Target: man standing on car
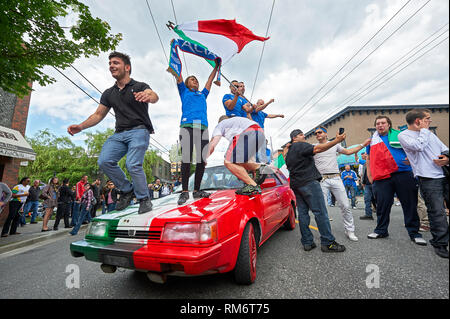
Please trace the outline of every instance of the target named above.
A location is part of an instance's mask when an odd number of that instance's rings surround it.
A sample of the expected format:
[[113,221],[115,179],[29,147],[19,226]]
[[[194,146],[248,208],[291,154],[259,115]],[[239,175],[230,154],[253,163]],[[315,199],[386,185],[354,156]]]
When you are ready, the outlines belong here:
[[313,240],[313,235],[309,227],[310,222],[309,209],[314,215],[320,235],[321,243],[321,250],[324,252],[341,252],[345,251],[345,246],[338,244],[331,232],[331,227],[325,202],[320,183],[322,177],[316,167],[314,160],[314,155],[325,151],[343,141],[346,137],[345,133],[341,135],[337,134],[335,140],[322,144],[312,145],[305,142],[305,136],[301,130],[297,129],[290,133],[291,142],[287,143],[283,151],[283,155],[289,172],[290,182],[290,186],[296,196],[299,222],[301,235],[301,241],[305,251],[309,251],[315,248],[316,246]]
[[[151,211],[152,206],[148,191],[146,178],[143,168],[144,156],[149,144],[150,134],[154,132],[148,112],[148,103],[156,103],[159,99],[157,94],[145,83],[136,81],[130,77],[131,71],[131,63],[128,55],[118,52],[114,52],[109,55],[109,67],[112,77],[116,79],[116,83],[102,94],[98,108],[89,118],[80,124],[69,126],[68,131],[71,136],[85,129],[96,125],[105,118],[110,109],[114,109],[116,120],[116,126],[115,133],[109,137],[103,146],[98,162],[99,166],[122,192],[115,210],[122,210],[127,207],[134,196],[140,201],[139,214]],[[132,183],[127,179],[125,174],[117,164],[126,154],[126,167],[132,178]]]

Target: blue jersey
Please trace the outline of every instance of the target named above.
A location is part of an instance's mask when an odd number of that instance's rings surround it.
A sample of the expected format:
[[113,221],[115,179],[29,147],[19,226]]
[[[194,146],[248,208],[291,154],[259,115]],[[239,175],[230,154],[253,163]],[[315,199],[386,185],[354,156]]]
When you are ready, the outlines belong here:
[[246,104],[248,100],[246,100],[240,96],[239,96],[237,101],[233,110],[230,110],[226,107],[225,102],[229,100],[233,100],[234,98],[234,94],[228,94],[224,95],[223,100],[222,100],[226,115],[230,117],[236,116],[247,117],[247,116],[246,112],[242,109],[242,106]]
[[[348,171],[344,170],[341,174],[341,177],[345,186],[346,186],[350,185],[356,187],[356,183],[357,177],[356,173],[352,170]],[[344,177],[348,175],[350,175],[354,178],[346,178]]]
[[258,111],[260,112],[253,112],[252,111],[251,116],[253,120],[253,121],[257,122],[260,127],[263,128],[264,128],[264,126],[265,118],[266,118],[268,114],[262,111]]
[[178,89],[182,103],[182,108],[181,125],[197,123],[208,127],[207,114],[207,106],[206,99],[209,93],[209,91],[205,88],[201,91],[195,91],[189,90],[186,86],[184,82],[180,82],[182,83],[177,84]]

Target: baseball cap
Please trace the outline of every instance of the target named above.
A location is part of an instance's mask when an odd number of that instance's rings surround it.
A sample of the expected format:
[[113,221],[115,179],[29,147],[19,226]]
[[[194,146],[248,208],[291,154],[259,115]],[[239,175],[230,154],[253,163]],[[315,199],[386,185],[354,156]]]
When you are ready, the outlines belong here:
[[297,129],[293,130],[290,134],[291,141],[295,136],[296,136],[303,133],[300,129]]

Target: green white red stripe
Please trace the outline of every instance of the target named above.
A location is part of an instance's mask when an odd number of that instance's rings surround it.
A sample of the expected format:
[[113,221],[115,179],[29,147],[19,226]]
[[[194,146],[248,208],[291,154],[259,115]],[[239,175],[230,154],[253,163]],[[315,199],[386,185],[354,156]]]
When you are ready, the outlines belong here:
[[217,19],[219,20],[206,20],[189,22],[178,25],[173,30],[183,39],[201,46],[222,58],[222,64],[226,63],[237,53],[241,52],[245,45],[254,40],[264,41],[270,38],[262,37],[258,36],[241,24],[236,23],[236,20]]

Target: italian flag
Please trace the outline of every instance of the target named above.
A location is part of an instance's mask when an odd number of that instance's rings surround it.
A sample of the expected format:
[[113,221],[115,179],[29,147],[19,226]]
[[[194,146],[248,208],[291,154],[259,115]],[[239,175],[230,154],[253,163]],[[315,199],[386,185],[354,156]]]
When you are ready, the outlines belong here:
[[390,177],[392,173],[397,171],[398,167],[393,157],[388,148],[379,135],[378,132],[374,132],[370,145],[370,169],[373,180],[380,180],[385,179]]
[[[268,38],[257,36],[251,31],[242,25],[237,23],[236,20],[216,19],[218,20],[204,20],[184,23],[176,26],[174,30],[182,39],[198,45],[214,53],[222,59],[222,64],[226,63],[236,54],[242,51],[245,45],[254,40],[263,41],[270,39]],[[208,61],[211,65],[215,65],[214,61]]]

